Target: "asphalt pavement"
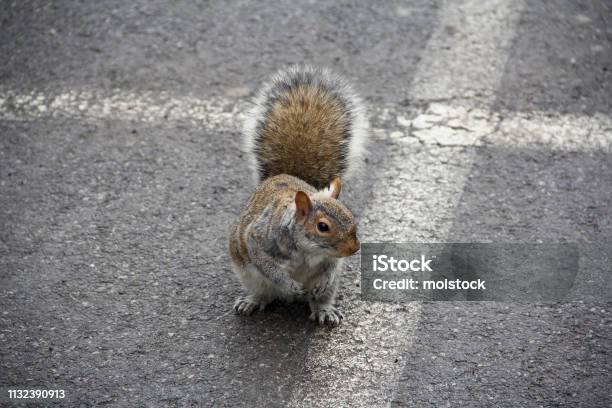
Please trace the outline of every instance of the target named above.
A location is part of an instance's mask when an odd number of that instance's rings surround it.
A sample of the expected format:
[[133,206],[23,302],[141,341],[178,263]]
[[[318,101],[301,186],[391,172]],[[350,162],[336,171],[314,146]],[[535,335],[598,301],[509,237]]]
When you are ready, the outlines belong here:
[[[0,1],[0,381],[0,389],[64,389],[67,399],[48,403],[60,406],[505,407],[612,407],[612,269],[612,3],[608,1],[439,1],[337,2],[47,1]],[[562,303],[440,302],[375,303],[360,298],[359,260],[356,255],[346,265],[338,304],[347,316],[342,326],[331,330],[310,323],[306,304],[276,305],[249,318],[234,315],[230,306],[243,291],[232,272],[227,251],[227,231],[253,187],[240,140],[240,127],[250,98],[267,75],[294,62],[328,66],[351,80],[367,102],[371,126],[369,146],[360,174],[348,181],[342,194],[359,219],[361,242],[577,242],[584,250],[571,298]],[[6,407],[20,404],[0,399]]]

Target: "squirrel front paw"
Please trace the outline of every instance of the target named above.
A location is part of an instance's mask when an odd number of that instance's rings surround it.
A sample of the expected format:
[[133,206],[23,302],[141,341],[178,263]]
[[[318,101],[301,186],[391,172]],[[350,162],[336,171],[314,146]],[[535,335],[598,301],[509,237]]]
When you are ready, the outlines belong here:
[[304,289],[304,285],[300,282],[294,281],[292,280],[288,286],[290,291],[292,295],[294,295],[298,297],[302,297],[306,295],[306,290]]
[[317,307],[312,312],[310,316],[310,320],[316,321],[320,326],[326,326],[335,327],[340,325],[344,317],[341,311],[334,306],[330,305],[325,306]]
[[256,310],[262,310],[266,307],[266,303],[256,296],[251,295],[244,297],[239,297],[235,302],[233,307],[237,314],[248,316],[252,314]]

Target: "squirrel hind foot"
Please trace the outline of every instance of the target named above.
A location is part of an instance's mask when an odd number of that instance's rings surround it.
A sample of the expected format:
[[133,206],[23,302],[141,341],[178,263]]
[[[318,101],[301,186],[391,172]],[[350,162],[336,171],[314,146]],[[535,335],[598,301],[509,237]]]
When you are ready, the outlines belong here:
[[257,310],[263,311],[268,303],[262,299],[253,295],[243,297],[239,297],[235,302],[233,308],[237,314],[245,316],[249,316]]
[[333,306],[328,306],[324,307],[314,309],[309,318],[313,321],[317,322],[321,326],[326,326],[335,327],[339,326],[344,318],[343,314],[340,310]]

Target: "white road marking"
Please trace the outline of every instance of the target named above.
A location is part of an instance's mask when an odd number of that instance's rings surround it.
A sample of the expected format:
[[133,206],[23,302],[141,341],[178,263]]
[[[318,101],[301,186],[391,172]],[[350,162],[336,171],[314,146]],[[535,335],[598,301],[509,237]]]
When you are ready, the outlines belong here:
[[[610,150],[612,143],[612,117],[598,113],[593,115],[567,114],[563,115],[546,112],[508,112],[503,115],[483,108],[466,108],[458,105],[433,102],[421,111],[392,105],[373,107],[369,110],[376,123],[385,122],[385,128],[371,128],[373,140],[390,139],[402,144],[418,143],[442,147],[469,147],[487,144],[520,146],[567,150]],[[11,120],[18,121],[61,118],[89,121],[102,120],[136,121],[161,125],[165,123],[185,122],[210,130],[240,131],[248,101],[222,98],[202,99],[190,96],[177,97],[162,93],[117,91],[111,94],[101,92],[72,90],[60,93],[31,92],[27,93],[0,90],[0,120]]]
[[[511,41],[521,5],[508,0],[484,2],[448,0],[440,9],[440,20],[423,53],[423,57],[410,86],[409,97],[420,101],[447,100],[447,105],[435,104],[413,119],[396,113],[397,128],[389,134],[392,147],[386,150],[384,179],[378,180],[363,220],[364,241],[404,242],[445,240],[452,226],[454,209],[463,189],[475,154],[475,149],[461,149],[462,146],[472,146],[496,129],[490,113],[458,115],[453,104],[459,97],[464,100],[476,95],[494,95],[503,71],[507,53],[505,49]],[[312,339],[307,360],[305,388],[297,391],[293,406],[391,406],[404,365],[401,357],[412,344],[421,311],[421,303],[410,303],[407,308],[361,302],[355,296],[348,299],[350,312],[357,317],[358,326]],[[428,144],[428,149],[410,149],[410,143]],[[453,156],[461,156],[462,167],[451,164]],[[354,335],[362,336],[362,344],[355,344]],[[431,159],[432,152],[441,159],[437,162]],[[345,369],[326,370],[329,365]],[[462,125],[449,124],[451,119]]]
[[592,115],[570,114],[561,115],[548,112],[510,112],[502,114],[485,109],[477,108],[467,109],[461,106],[431,103],[424,110],[412,113],[411,117],[400,112],[393,112],[397,123],[393,129],[373,129],[374,137],[395,139],[408,144],[418,143],[425,145],[444,147],[474,147],[486,145],[505,146],[539,149],[573,151],[610,151],[612,147],[612,116],[596,113]]
[[54,94],[39,92],[21,93],[0,90],[0,119],[23,120],[42,118],[70,118],[88,120],[118,120],[162,123],[167,122],[185,121],[210,129],[235,129],[246,107],[244,103],[237,104],[235,100],[220,98],[201,99],[188,96],[178,97],[165,93],[144,92],[140,93],[118,90],[111,93],[97,91],[76,89]]
[[520,13],[524,6],[524,1],[494,0],[484,2],[477,0],[464,0],[458,1],[446,0],[439,10],[440,20],[427,45],[411,85],[410,96],[412,100],[434,101],[439,100],[465,100],[475,97],[493,100],[504,70]]

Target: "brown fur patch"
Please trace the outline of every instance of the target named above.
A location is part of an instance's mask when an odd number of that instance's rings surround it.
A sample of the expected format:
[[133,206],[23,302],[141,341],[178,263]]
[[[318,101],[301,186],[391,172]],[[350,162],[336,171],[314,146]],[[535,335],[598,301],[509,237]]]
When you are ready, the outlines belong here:
[[243,266],[245,265],[248,255],[244,249],[246,249],[246,245],[240,237],[239,234],[239,224],[237,224],[232,227],[230,234],[229,249],[230,255],[235,263],[238,265]]
[[296,176],[319,189],[327,186],[334,177],[341,175],[346,164],[342,159],[347,155],[342,146],[351,127],[343,105],[336,97],[320,87],[301,85],[287,91],[275,102],[263,127],[261,138],[261,152],[260,159],[263,166],[263,174],[265,178],[279,174],[288,174]]
[[338,250],[339,254],[343,257],[349,256],[353,254],[359,250],[360,248],[360,244],[359,240],[355,237],[356,238],[351,238],[345,241],[344,240],[340,246],[339,244]]

